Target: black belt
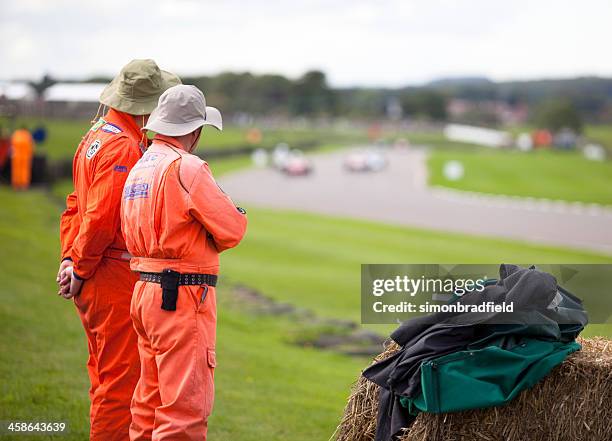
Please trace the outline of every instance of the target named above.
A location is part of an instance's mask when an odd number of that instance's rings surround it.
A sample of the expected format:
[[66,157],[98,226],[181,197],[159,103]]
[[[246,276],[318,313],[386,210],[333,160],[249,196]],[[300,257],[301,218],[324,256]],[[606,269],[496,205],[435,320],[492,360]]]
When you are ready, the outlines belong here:
[[[203,285],[216,286],[218,276],[211,274],[180,274],[179,276],[178,285]],[[162,282],[163,273],[158,273],[140,272],[140,280],[150,282],[161,284]]]
[[172,270],[166,269],[161,273],[140,272],[140,280],[148,282],[157,283],[162,285],[162,304],[161,308],[168,311],[175,311],[178,294],[178,286],[183,285],[197,285],[216,286],[218,276],[211,274],[182,274]]

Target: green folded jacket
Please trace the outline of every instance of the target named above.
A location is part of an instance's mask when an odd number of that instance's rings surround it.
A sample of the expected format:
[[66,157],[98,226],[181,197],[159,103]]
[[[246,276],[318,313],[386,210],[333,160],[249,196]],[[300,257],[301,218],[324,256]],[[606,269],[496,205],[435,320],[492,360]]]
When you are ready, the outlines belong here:
[[563,362],[568,355],[578,350],[582,347],[574,341],[567,343],[527,338],[522,338],[514,347],[505,349],[494,344],[480,349],[460,351],[425,362],[421,364],[421,393],[413,398],[401,397],[400,402],[412,415],[420,412],[441,413],[504,405],[513,399],[522,391],[533,386],[544,377],[556,366]]

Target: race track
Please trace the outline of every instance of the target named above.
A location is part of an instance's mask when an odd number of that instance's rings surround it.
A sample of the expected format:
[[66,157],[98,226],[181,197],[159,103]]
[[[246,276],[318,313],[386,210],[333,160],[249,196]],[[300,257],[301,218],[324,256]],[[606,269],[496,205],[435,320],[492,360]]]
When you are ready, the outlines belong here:
[[220,179],[220,185],[236,202],[245,206],[255,206],[298,210],[331,215],[337,215],[429,229],[498,237],[612,253],[612,209],[599,206],[520,198],[472,194],[450,190],[427,187],[426,155],[422,150],[386,152],[390,164],[383,172],[355,174],[344,171],[341,165],[345,152],[337,152],[312,156],[315,173],[308,177],[288,177],[271,168],[251,169],[230,174]]

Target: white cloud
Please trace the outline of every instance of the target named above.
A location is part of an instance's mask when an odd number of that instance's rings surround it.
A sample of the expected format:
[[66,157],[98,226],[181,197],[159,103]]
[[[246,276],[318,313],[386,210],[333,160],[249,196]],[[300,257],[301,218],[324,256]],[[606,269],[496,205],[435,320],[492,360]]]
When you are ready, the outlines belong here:
[[584,0],[580,2],[561,0],[515,0],[503,2],[487,0],[390,0],[379,2],[360,0],[341,0],[333,2],[320,0],[265,1],[227,0],[223,2],[182,0],[107,0],[103,2],[68,0],[0,0],[0,78],[35,77],[47,72],[60,77],[81,77],[96,74],[112,75],[131,58],[154,58],[162,68],[185,74],[214,73],[224,70],[249,70],[257,72],[278,72],[295,77],[311,67],[323,69],[335,85],[399,85],[424,81],[441,76],[481,74],[501,79],[590,74],[612,75],[612,60],[608,55],[612,32],[608,23],[612,17],[612,2],[605,0]]

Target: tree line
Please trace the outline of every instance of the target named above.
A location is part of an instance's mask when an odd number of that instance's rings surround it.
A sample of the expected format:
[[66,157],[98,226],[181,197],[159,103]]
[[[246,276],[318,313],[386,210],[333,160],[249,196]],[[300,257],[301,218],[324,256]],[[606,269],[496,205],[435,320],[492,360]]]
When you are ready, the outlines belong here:
[[[204,90],[209,101],[230,113],[244,113],[261,116],[276,115],[291,117],[344,117],[367,118],[402,117],[440,121],[448,120],[447,108],[451,99],[459,99],[475,103],[486,101],[502,102],[512,106],[522,104],[528,106],[531,122],[538,124],[551,119],[553,125],[567,125],[579,131],[584,121],[595,122],[612,122],[612,79],[590,77],[569,79],[503,82],[496,83],[480,77],[439,80],[419,87],[383,88],[354,87],[350,88],[335,88],[330,86],[324,72],[312,70],[295,79],[276,74],[255,74],[248,72],[226,72],[215,75],[183,77],[184,84],[193,84]],[[46,75],[42,80],[30,83],[40,94],[44,94],[44,90],[56,81]],[[494,126],[495,122],[488,114],[476,114],[474,122]],[[86,81],[107,82],[111,79],[98,77]]]

